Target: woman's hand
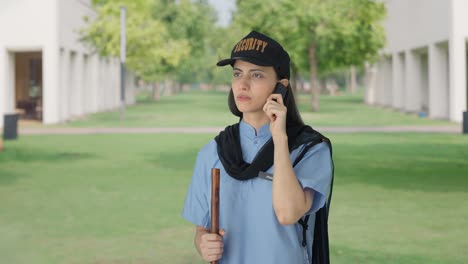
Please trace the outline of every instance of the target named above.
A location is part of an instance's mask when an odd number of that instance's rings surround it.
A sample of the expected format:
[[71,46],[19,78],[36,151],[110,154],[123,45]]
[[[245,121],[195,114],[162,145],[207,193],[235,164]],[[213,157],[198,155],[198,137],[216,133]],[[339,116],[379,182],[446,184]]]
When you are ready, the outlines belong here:
[[208,230],[203,228],[199,226],[198,228],[197,226],[196,246],[201,256],[205,261],[210,262],[218,260],[222,257],[223,251],[223,238],[226,233],[225,230],[220,230],[220,235],[216,234],[209,233]]
[[267,101],[263,108],[263,110],[270,119],[270,130],[272,137],[274,141],[280,138],[287,137],[286,130],[286,119],[287,109],[284,105],[283,100],[281,94],[271,94],[267,99]]

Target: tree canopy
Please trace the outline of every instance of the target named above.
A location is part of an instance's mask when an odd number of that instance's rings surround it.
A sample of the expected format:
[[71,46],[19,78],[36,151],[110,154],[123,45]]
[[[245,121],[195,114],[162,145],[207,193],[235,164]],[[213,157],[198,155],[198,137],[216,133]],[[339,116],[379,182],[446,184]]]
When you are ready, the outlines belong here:
[[317,75],[353,65],[361,65],[365,62],[375,60],[385,42],[383,26],[379,25],[385,14],[385,4],[372,0],[271,0],[267,6],[262,0],[237,0],[238,11],[235,15],[235,23],[239,24],[246,29],[255,29],[274,36],[285,48],[290,53],[293,69],[301,73],[309,72],[312,86],[312,110],[318,110],[318,86]]
[[222,28],[216,25],[216,13],[206,0],[93,0],[98,14],[83,31],[83,39],[104,56],[119,56],[119,10],[122,5],[127,8],[127,67],[134,71],[143,79],[149,81],[158,81],[167,77],[185,83],[205,82],[223,83],[226,72],[216,68],[216,61],[229,56],[232,46],[251,30],[257,30],[273,37],[281,43],[292,57],[292,74],[309,75],[312,86],[313,110],[318,110],[318,75],[335,71],[352,65],[361,66],[364,62],[375,60],[385,41],[383,27],[379,24],[385,15],[385,7],[383,3],[372,0],[271,0],[267,2],[260,0],[236,0],[237,10],[234,14],[232,24],[227,28]]
[[211,76],[205,65],[209,56],[215,56],[214,48],[216,46],[211,39],[217,29],[215,25],[216,15],[213,9],[206,1],[172,0],[121,0],[117,1],[95,0],[93,2],[98,14],[95,19],[88,19],[89,23],[82,31],[83,40],[88,43],[102,56],[119,56],[120,50],[120,7],[125,6],[127,10],[126,32],[127,36],[127,68],[132,70],[143,79],[149,81],[158,81],[170,76],[175,80],[186,81],[204,81]]

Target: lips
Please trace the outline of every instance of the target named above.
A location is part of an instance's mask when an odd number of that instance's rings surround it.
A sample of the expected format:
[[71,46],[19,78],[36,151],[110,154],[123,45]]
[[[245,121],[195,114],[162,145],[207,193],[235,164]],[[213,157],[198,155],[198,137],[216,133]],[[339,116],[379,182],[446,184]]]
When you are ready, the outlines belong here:
[[251,98],[249,96],[245,95],[239,95],[236,97],[237,101],[243,102],[251,100]]

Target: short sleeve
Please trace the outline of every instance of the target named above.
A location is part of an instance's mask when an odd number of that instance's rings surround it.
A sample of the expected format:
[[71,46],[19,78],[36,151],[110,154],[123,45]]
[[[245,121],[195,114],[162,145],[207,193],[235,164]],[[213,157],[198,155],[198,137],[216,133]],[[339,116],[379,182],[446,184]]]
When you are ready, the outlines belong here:
[[329,192],[332,174],[332,162],[329,148],[326,142],[322,142],[309,149],[299,163],[294,168],[297,177],[303,188],[304,189],[309,188],[315,191],[313,202],[312,206],[308,213],[309,214],[317,212],[320,208],[324,206],[326,200]]
[[209,154],[206,150],[207,146],[206,146],[198,153],[191,180],[187,193],[182,214],[185,219],[194,224],[208,228],[209,222],[209,199],[208,195],[210,194],[210,183],[207,179],[206,175],[208,172],[206,163],[210,160]]

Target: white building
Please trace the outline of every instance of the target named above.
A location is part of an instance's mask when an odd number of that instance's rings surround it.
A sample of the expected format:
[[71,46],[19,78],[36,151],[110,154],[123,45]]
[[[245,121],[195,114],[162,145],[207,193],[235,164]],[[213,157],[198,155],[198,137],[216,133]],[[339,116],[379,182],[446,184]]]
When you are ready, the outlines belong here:
[[376,66],[374,78],[370,78],[366,90],[366,103],[389,107],[406,112],[426,113],[430,118],[439,119],[446,119],[458,122],[462,121],[463,112],[467,110],[467,51],[468,31],[468,0],[384,0],[388,13],[384,25],[387,36],[387,45],[382,53],[382,58]]
[[[21,118],[39,120],[46,124],[57,123],[90,113],[114,109],[120,106],[120,63],[118,58],[102,58],[90,52],[79,40],[79,31],[84,25],[83,16],[94,18],[97,14],[93,9],[89,0],[0,0],[0,127],[3,126],[3,116],[7,114],[16,112],[21,113]],[[134,103],[134,76],[129,72],[126,77],[126,104]]]

